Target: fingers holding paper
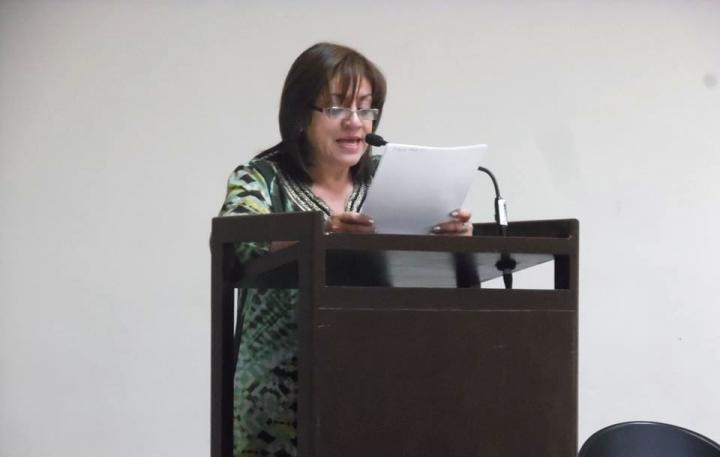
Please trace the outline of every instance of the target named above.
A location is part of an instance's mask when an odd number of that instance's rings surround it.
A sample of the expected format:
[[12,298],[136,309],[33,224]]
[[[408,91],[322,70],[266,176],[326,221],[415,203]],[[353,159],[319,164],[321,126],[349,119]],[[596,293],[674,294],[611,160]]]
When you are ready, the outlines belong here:
[[[334,214],[325,220],[325,233],[349,233],[370,234],[376,232],[376,227],[372,218],[365,214],[354,212],[345,212]],[[433,227],[432,233],[441,235],[472,236],[472,231],[471,214],[469,210],[461,208],[451,212],[449,215],[450,219]]]
[[472,236],[472,223],[470,222],[471,214],[469,210],[461,208],[451,212],[449,215],[451,219],[445,222],[440,223],[433,227],[432,233],[446,235]]
[[325,233],[363,233],[367,234],[371,233],[375,233],[375,227],[374,222],[368,215],[355,212],[345,212],[331,215],[325,222]]

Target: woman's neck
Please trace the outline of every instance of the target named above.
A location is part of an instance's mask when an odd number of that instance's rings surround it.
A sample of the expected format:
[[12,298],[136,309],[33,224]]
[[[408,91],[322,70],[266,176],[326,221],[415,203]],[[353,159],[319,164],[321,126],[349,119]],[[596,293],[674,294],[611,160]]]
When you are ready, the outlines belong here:
[[338,168],[317,166],[313,166],[309,171],[314,185],[331,191],[336,190],[345,190],[348,185],[352,185],[352,177],[349,168],[342,167]]
[[340,213],[345,211],[345,204],[350,194],[352,193],[353,185],[351,174],[349,169],[333,169],[317,167],[313,167],[310,172],[313,183],[311,187],[316,196],[322,199],[334,213]]

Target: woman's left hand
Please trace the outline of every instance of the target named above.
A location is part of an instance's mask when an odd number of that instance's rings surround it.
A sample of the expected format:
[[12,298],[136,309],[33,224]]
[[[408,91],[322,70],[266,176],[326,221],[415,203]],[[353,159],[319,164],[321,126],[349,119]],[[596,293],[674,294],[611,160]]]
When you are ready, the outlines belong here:
[[439,224],[433,227],[432,233],[437,234],[449,235],[472,236],[472,224],[470,223],[471,213],[467,209],[461,208],[451,212],[450,214],[451,220]]

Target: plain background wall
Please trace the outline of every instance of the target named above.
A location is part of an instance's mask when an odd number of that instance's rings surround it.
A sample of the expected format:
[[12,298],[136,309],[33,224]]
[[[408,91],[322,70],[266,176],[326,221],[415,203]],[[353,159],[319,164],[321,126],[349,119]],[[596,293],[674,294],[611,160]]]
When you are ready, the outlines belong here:
[[[389,80],[389,93],[380,133],[397,142],[435,145],[490,144],[489,166],[498,174],[513,219],[579,218],[581,223],[580,440],[607,424],[631,418],[675,422],[720,440],[720,301],[717,297],[720,147],[720,2],[652,1],[475,2],[455,0],[440,4],[420,2],[188,2],[0,2],[0,441],[0,456],[197,456],[209,453],[209,228],[224,196],[225,179],[235,166],[278,140],[276,117],[281,84],[293,58],[315,41],[330,40],[355,46],[379,64]],[[478,222],[492,220],[491,185],[480,176],[467,201]]]

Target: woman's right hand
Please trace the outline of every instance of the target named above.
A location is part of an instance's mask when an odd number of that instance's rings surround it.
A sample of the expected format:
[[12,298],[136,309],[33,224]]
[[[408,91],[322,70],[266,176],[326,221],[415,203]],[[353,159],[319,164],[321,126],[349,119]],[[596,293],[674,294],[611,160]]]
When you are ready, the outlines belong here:
[[375,233],[374,221],[367,215],[355,212],[342,212],[344,213],[334,214],[325,220],[325,233],[361,233],[368,234]]

